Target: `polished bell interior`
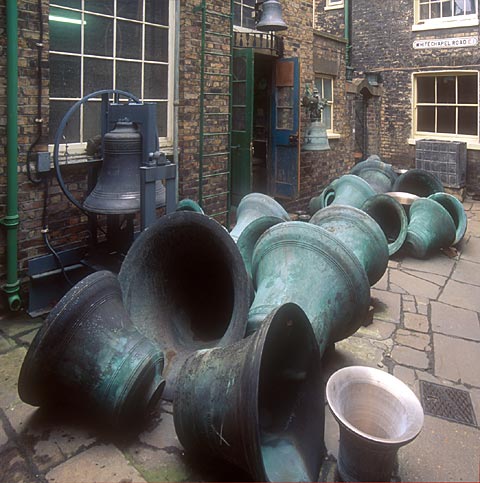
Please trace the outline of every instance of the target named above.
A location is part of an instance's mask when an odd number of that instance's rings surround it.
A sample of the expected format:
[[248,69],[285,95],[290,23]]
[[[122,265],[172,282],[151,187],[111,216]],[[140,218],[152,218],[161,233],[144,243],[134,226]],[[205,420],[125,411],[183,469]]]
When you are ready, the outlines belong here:
[[360,366],[350,366],[337,371],[327,380],[326,393],[327,401],[340,427],[340,441],[337,468],[342,481],[370,482],[368,481],[390,481],[398,449],[416,438],[423,426],[424,416],[421,404],[411,389],[397,378],[381,370]]
[[[140,208],[140,168],[142,161],[142,136],[135,123],[124,121],[116,123],[115,128],[104,136],[103,162],[96,185],[84,202],[83,206],[87,211],[99,214],[125,214],[138,212]],[[161,182],[157,180],[155,206],[165,206],[165,188]]]

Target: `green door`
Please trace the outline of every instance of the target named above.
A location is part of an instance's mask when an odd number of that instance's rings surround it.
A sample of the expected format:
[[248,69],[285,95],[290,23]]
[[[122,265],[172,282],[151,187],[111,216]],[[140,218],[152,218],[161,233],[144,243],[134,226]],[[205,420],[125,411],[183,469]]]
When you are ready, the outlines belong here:
[[233,206],[237,206],[241,198],[252,191],[252,173],[251,152],[253,129],[253,108],[254,96],[253,92],[254,76],[254,64],[253,49],[248,48],[244,49],[234,49],[232,89],[232,136],[231,159],[231,202]]

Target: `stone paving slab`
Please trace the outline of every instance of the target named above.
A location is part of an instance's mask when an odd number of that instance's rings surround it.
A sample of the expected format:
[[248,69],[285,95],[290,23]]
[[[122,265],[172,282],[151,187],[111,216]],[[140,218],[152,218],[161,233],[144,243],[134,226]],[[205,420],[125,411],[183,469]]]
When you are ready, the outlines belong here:
[[389,339],[392,335],[396,328],[396,324],[385,322],[374,318],[372,323],[366,327],[361,327],[356,333],[356,335],[370,339],[381,340]]
[[433,338],[435,365],[435,375],[455,382],[473,385],[480,388],[480,373],[479,369],[480,353],[480,345],[474,342],[447,336],[440,334],[434,334]]
[[39,328],[43,324],[43,319],[39,318],[31,319],[26,316],[19,316],[14,318],[4,319],[0,319],[0,331],[6,335],[11,337],[31,331]]
[[371,295],[374,307],[374,318],[387,322],[391,322],[397,324],[400,322],[401,298],[399,294],[373,289],[371,289]]
[[480,263],[480,238],[474,237],[470,237],[466,242],[462,244],[462,247],[460,256],[460,260],[465,260],[477,263]]
[[18,348],[0,356],[0,408],[6,408],[19,400],[17,389],[17,385],[18,377],[22,363],[26,353],[26,348]]
[[398,344],[405,346],[411,347],[418,350],[427,352],[431,351],[430,340],[430,336],[423,333],[410,331],[402,329],[398,329],[396,333],[395,340]]
[[468,339],[480,341],[480,324],[478,314],[472,311],[455,307],[438,302],[431,302],[431,313],[432,331],[444,334]]
[[450,481],[454,482],[463,481],[478,482],[479,472],[480,439],[478,429],[454,423],[429,416],[425,416],[424,426],[418,437],[412,442],[400,449],[398,455],[400,476],[402,481],[413,482],[419,481],[440,482]]
[[452,274],[451,278],[460,282],[467,283],[475,285],[480,286],[480,267],[478,263],[471,262],[466,260],[460,260],[457,264]]
[[382,277],[373,287],[380,290],[388,290],[389,286],[389,270],[387,267],[387,269]]
[[422,271],[402,268],[401,272],[412,276],[432,283],[440,287],[443,287],[448,279],[447,277],[440,275],[428,273]]
[[22,455],[18,448],[13,444],[0,452],[0,480],[3,483],[39,483],[39,481],[45,482],[45,480],[38,480],[29,463]]
[[414,389],[416,379],[416,375],[414,370],[408,367],[403,366],[399,365],[395,365],[393,372],[393,375],[402,381],[406,384],[412,389]]
[[407,329],[419,332],[427,333],[429,330],[429,326],[430,326],[428,318],[426,315],[409,313],[404,313],[404,318],[403,322],[406,329]]
[[390,283],[401,288],[406,293],[413,295],[419,295],[431,299],[436,299],[440,293],[441,287],[436,284],[400,270],[392,270],[390,272]]
[[447,257],[440,252],[434,255],[433,255],[426,259],[416,259],[411,257],[407,257],[402,260],[401,265],[401,269],[408,269],[449,277],[451,274],[455,264],[455,260]]
[[439,301],[452,306],[458,307],[477,312],[480,312],[480,287],[475,286],[459,282],[453,280],[449,280],[439,298]]
[[115,446],[110,444],[97,446],[87,450],[79,454],[48,472],[46,476],[47,481],[52,483],[145,483],[145,481],[135,468],[128,462],[124,456]]
[[467,236],[468,234],[474,237],[480,237],[480,222],[478,221],[468,220],[467,228],[466,232]]
[[427,369],[429,366],[429,360],[427,356],[426,352],[417,350],[410,347],[402,346],[398,346],[398,345],[393,347],[391,354],[391,358],[397,363],[406,366],[413,367],[421,369]]

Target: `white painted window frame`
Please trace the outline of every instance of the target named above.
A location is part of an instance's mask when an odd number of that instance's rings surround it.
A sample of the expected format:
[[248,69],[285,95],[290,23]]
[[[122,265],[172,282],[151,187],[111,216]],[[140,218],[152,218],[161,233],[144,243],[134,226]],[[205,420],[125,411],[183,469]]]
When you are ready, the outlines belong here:
[[[473,149],[478,149],[480,142],[480,120],[478,120],[480,113],[480,72],[477,70],[440,70],[436,71],[420,71],[412,73],[411,81],[412,83],[412,96],[411,100],[412,110],[412,126],[411,139],[409,139],[409,144],[414,144],[416,140],[428,138],[432,139],[462,141],[466,142],[468,147],[472,146]],[[472,104],[472,107],[477,107],[477,135],[472,135],[445,133],[437,133],[426,131],[417,131],[417,80],[419,77],[448,76],[453,76],[458,77],[462,75],[477,75],[477,104]],[[458,115],[456,121],[456,131],[458,131]],[[436,101],[433,105],[439,105]],[[452,105],[458,106],[458,102]],[[434,123],[437,124],[437,119]]]
[[420,0],[414,0],[414,24],[412,27],[412,31],[420,31],[438,29],[443,29],[474,26],[479,26],[479,21],[478,12],[479,2],[478,0],[474,0],[476,12],[475,14],[471,14],[459,16],[453,16],[441,18],[429,19],[420,19]]
[[328,10],[343,9],[344,7],[344,0],[326,0],[326,4],[324,8],[324,10]]

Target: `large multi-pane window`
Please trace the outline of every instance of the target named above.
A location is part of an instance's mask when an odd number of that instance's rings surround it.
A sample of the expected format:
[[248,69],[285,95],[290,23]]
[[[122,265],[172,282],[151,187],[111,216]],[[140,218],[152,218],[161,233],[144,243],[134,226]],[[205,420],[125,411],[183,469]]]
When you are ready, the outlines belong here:
[[322,112],[322,120],[328,130],[333,130],[333,110],[334,106],[333,89],[333,79],[328,77],[317,77],[315,80],[315,84],[319,93],[320,99],[325,99],[327,103]]
[[[50,39],[49,63],[50,69],[50,139],[54,138],[57,127],[67,110],[82,97],[97,90],[114,88],[130,92],[142,100],[157,102],[157,120],[159,136],[166,141],[169,136],[169,119],[171,87],[172,31],[172,0],[106,0],[101,2],[92,0],[55,0],[50,3],[49,21]],[[100,99],[85,104],[70,121],[65,132],[65,139],[72,143],[83,142],[100,132]]]
[[234,0],[234,22],[235,26],[237,26],[251,29],[255,29],[255,6],[256,0]]
[[443,21],[463,20],[476,17],[478,0],[415,0],[416,6],[416,23],[423,23]]
[[423,74],[415,76],[415,87],[416,134],[423,133],[446,134],[454,136],[478,136],[478,73],[455,73]]

